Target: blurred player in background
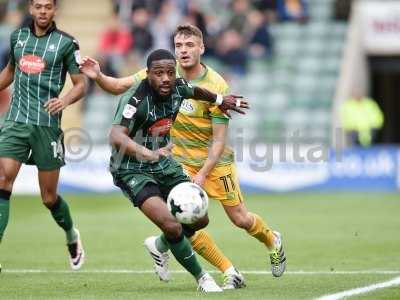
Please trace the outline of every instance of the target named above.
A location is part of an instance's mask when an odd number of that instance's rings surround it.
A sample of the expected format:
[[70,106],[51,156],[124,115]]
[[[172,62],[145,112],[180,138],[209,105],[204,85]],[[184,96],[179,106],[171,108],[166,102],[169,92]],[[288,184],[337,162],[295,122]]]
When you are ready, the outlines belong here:
[[[163,273],[164,262],[168,257],[167,251],[170,250],[181,265],[194,276],[198,283],[200,290],[207,292],[218,292],[222,291],[209,274],[204,272],[197,261],[189,241],[185,238],[184,230],[190,230],[190,226],[182,226],[169,211],[165,202],[171,189],[180,183],[190,181],[189,177],[183,172],[182,166],[171,157],[170,130],[184,99],[191,98],[219,104],[225,108],[240,111],[239,107],[247,105],[235,96],[223,96],[212,93],[205,89],[193,86],[182,78],[176,79],[176,62],[173,54],[166,50],[160,49],[154,51],[148,56],[147,63],[146,78],[137,82],[121,97],[114,120],[110,135],[110,141],[113,148],[110,164],[110,169],[115,183],[135,206],[139,208],[145,216],[162,230],[162,236],[147,238],[145,244],[156,263],[156,268],[161,267],[157,272],[161,280],[169,280],[169,273]],[[201,228],[208,224],[208,216],[202,223]]]
[[[231,221],[237,226],[245,230],[251,236],[263,243],[269,250],[272,274],[276,277],[282,276],[286,266],[286,258],[282,246],[280,233],[271,230],[265,223],[261,217],[248,211],[244,205],[234,161],[234,153],[226,144],[229,119],[222,113],[218,107],[208,102],[199,102],[188,99],[183,102],[171,133],[174,143],[173,154],[176,160],[182,163],[185,170],[192,178],[194,182],[203,187],[210,197],[220,201]],[[201,62],[201,56],[204,52],[204,46],[202,33],[197,27],[190,25],[184,25],[178,27],[174,35],[174,41],[176,57],[178,61],[177,74],[189,82],[221,94],[226,94],[230,88],[220,75],[211,68]],[[233,266],[231,262],[221,251],[207,232],[203,230],[188,235],[195,251],[217,268],[224,274],[224,289],[240,288],[244,286],[244,278]],[[146,77],[145,69],[132,76],[118,79],[104,75],[101,71],[99,65],[95,60],[85,57],[82,61],[81,70],[89,77],[95,80],[101,88],[113,94],[121,94],[131,87],[135,83]]]
[[[6,120],[0,131],[0,242],[9,220],[9,202],[14,183],[23,162],[36,165],[38,169],[38,179],[43,203],[50,211],[57,224],[65,231],[69,255],[70,266],[74,270],[80,269],[84,261],[84,251],[81,243],[79,231],[74,227],[68,204],[62,197],[57,194],[57,190],[60,168],[65,164],[64,159],[63,133],[60,126],[62,110],[83,97],[85,90],[85,77],[80,73],[78,60],[79,48],[78,43],[69,35],[57,29],[56,25],[53,21],[56,13],[56,0],[31,0],[29,9],[33,20],[30,26],[18,29],[12,33],[10,41],[11,52],[9,61],[5,69],[0,73],[0,90],[6,89],[14,80],[14,90],[10,107],[6,115]],[[64,85],[67,71],[70,75],[73,86],[63,98],[58,97]]]

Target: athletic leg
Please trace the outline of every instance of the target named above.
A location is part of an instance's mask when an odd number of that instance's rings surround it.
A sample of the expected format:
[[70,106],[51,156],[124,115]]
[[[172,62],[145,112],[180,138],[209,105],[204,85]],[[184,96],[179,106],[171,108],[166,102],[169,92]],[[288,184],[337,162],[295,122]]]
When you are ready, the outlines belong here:
[[162,230],[163,235],[157,239],[162,241],[162,242],[167,244],[169,248],[177,260],[187,271],[193,275],[198,283],[198,289],[205,292],[222,292],[221,288],[217,285],[211,276],[203,271],[189,242],[185,237],[183,233],[182,227],[171,214],[162,198],[157,196],[154,196],[147,199],[140,207],[141,211],[156,225]]
[[61,196],[57,194],[58,181],[59,177],[59,169],[56,170],[48,171],[39,170],[39,183],[41,194],[43,204],[49,209],[54,220],[64,231],[66,235],[67,244],[70,255],[69,259],[71,268],[75,270],[79,269],[84,262],[85,255],[80,238],[80,232],[73,226],[73,222],[68,204]]
[[0,157],[0,241],[1,243],[6,227],[7,227],[9,218],[10,200],[14,182],[16,178],[21,166],[21,162],[10,158]]
[[141,211],[157,226],[160,228],[163,233],[163,241],[167,243],[171,251],[180,264],[197,279],[203,275],[203,271],[194,254],[188,240],[184,237],[182,227],[171,214],[162,198],[155,196],[147,199],[140,207]]
[[[224,279],[223,289],[228,289],[241,288],[245,286],[244,277],[240,273],[233,265],[231,261],[227,258],[207,231],[203,229],[207,226],[209,221],[207,215],[207,219],[203,220],[194,226],[190,227],[183,225],[185,236],[189,238],[194,250],[212,265],[218,269],[223,273]],[[224,195],[225,195],[225,190],[216,188],[220,180],[217,178],[207,178],[204,187],[208,195],[212,191],[216,190]],[[199,171],[193,167],[183,165],[186,174],[192,177]]]
[[243,202],[242,202],[235,206],[231,206],[223,205],[225,211],[232,222],[234,224],[238,227],[244,229],[248,234],[261,242],[269,249],[272,274],[276,277],[282,276],[286,267],[286,257],[282,247],[281,236],[279,232],[273,231],[266,224],[261,217],[248,211]]

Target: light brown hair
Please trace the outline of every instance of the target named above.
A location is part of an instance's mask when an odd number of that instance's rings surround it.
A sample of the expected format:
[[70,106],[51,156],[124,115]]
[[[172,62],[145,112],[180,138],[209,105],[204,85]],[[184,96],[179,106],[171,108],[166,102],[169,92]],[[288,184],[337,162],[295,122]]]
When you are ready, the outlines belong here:
[[194,36],[199,37],[203,42],[203,35],[200,29],[196,26],[189,24],[185,24],[183,25],[179,25],[175,31],[174,35],[174,39],[177,35],[183,34],[186,38],[186,36]]

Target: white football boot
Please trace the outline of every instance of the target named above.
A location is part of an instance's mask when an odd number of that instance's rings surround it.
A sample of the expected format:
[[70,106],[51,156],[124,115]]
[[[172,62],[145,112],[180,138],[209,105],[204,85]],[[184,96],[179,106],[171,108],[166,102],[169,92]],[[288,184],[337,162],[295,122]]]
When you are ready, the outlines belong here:
[[208,293],[215,292],[222,292],[223,290],[218,286],[213,278],[210,274],[206,273],[204,273],[198,280],[198,290],[202,292]]
[[169,266],[168,264],[169,256],[167,252],[161,253],[163,252],[158,251],[156,247],[156,241],[157,237],[156,236],[152,236],[147,238],[146,238],[144,242],[144,245],[148,251],[152,258],[154,262],[154,268],[156,273],[159,277],[161,281],[169,282],[170,278]]
[[85,254],[81,240],[79,230],[75,229],[75,230],[77,234],[77,240],[76,242],[71,244],[67,244],[69,255],[69,261],[71,269],[75,271],[80,269],[84,263],[85,261]]

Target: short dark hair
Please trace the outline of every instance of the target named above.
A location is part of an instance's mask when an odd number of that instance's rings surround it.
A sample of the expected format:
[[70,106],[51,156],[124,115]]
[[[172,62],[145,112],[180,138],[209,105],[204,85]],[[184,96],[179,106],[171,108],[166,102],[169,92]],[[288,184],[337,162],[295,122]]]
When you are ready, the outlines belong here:
[[149,69],[154,61],[162,60],[166,59],[167,60],[173,60],[175,63],[175,58],[173,54],[169,51],[165,49],[159,49],[152,51],[149,55],[147,59],[147,68]]
[[183,25],[179,25],[175,31],[174,34],[174,38],[178,35],[182,34],[185,36],[194,36],[199,37],[203,42],[203,35],[201,31],[198,27],[191,24],[185,24]]
[[[54,5],[57,5],[57,0],[53,0]],[[33,4],[34,0],[30,0],[30,3]]]

